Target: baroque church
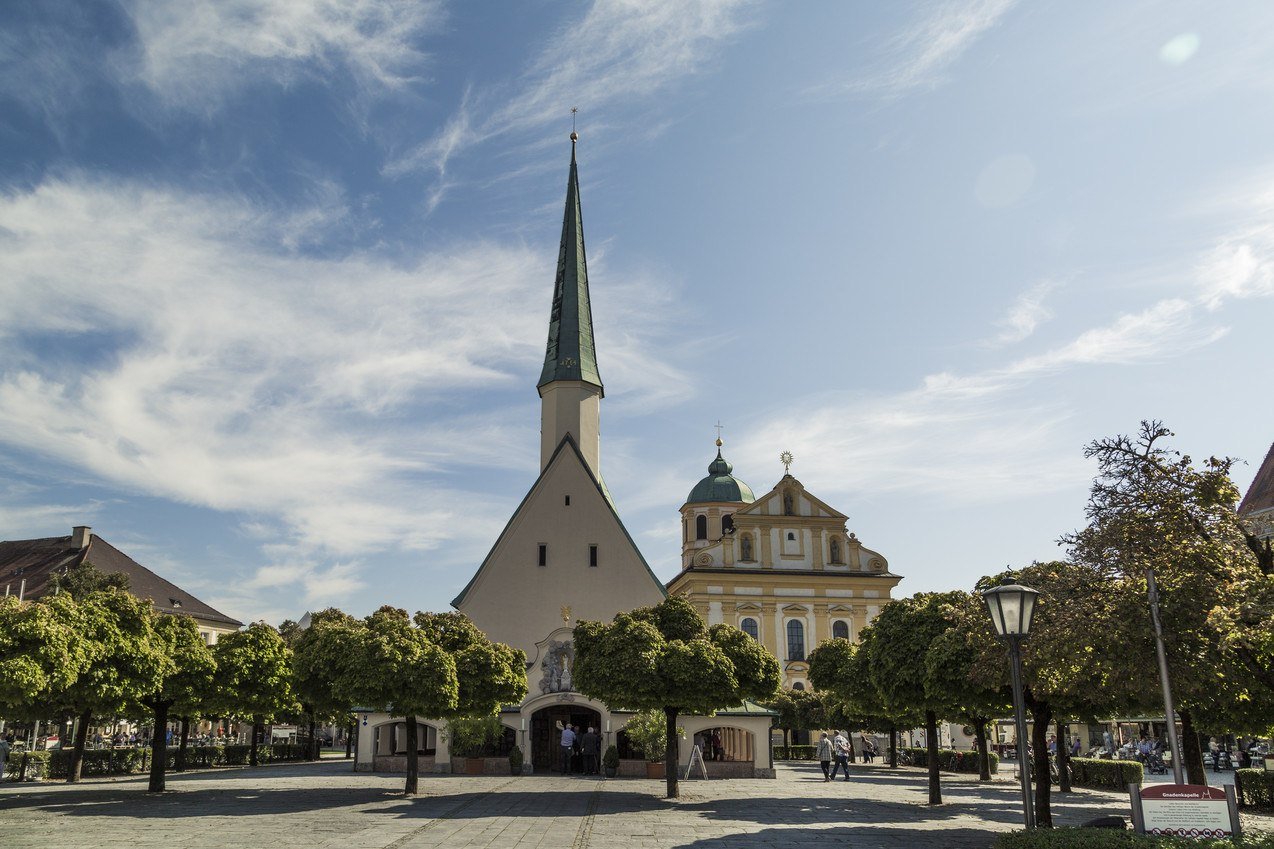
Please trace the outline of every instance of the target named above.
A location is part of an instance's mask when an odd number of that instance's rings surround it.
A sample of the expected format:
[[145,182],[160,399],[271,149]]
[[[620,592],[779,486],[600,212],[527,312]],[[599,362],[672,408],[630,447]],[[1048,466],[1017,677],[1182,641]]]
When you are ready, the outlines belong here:
[[[560,769],[558,740],[563,724],[595,728],[602,736],[603,748],[615,744],[621,756],[620,774],[645,775],[645,763],[629,750],[623,727],[633,714],[585,697],[572,688],[573,626],[582,619],[610,622],[617,613],[659,603],[667,593],[624,526],[601,474],[600,408],[604,393],[594,338],[575,148],[577,137],[574,132],[545,360],[537,388],[541,401],[540,473],[475,573],[451,604],[492,638],[527,652],[529,693],[520,705],[505,706],[499,715],[504,729],[503,752],[517,746],[523,751],[525,772],[546,772]],[[683,716],[679,723],[687,736],[716,734],[727,757],[705,765],[713,777],[773,777],[769,735],[772,712],[754,705],[740,705],[709,717]],[[405,771],[405,725],[402,718],[376,712],[361,712],[355,769],[382,771]],[[470,766],[450,758],[445,722],[421,716],[420,771],[446,772]],[[489,771],[508,770],[508,760],[493,758]],[[692,746],[680,745],[683,763],[689,760]]]

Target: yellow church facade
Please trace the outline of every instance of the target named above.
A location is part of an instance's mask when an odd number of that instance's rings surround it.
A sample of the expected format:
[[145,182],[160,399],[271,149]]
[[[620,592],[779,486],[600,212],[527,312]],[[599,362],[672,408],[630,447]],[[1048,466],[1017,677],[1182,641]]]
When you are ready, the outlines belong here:
[[847,517],[811,493],[789,472],[766,494],[756,497],[749,486],[733,476],[733,468],[722,456],[718,439],[718,452],[707,476],[695,486],[682,507],[682,571],[667,584],[668,592],[687,596],[708,624],[733,624],[766,646],[781,662],[785,688],[809,689],[807,655],[822,641],[836,636],[854,640],[879,612],[902,577],[891,573],[886,558],[865,546],[847,526]]

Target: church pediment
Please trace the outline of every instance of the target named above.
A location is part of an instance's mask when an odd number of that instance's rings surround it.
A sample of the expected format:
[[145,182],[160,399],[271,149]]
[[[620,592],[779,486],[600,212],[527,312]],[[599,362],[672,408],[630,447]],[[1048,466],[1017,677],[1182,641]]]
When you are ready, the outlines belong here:
[[[790,515],[801,518],[836,519],[843,521],[848,517],[807,491],[801,482],[789,474],[784,476],[769,492],[756,498],[754,502],[736,511],[735,520],[737,524],[740,517],[762,516],[767,517]],[[792,513],[786,514],[785,496],[790,496]]]

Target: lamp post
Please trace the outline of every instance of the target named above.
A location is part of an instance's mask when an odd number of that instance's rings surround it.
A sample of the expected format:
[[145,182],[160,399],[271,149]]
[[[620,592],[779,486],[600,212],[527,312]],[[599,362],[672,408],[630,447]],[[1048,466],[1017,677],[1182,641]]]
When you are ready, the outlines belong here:
[[1006,642],[1009,649],[1020,777],[1024,811],[1024,822],[1027,829],[1035,828],[1035,816],[1031,788],[1022,678],[1020,644],[1028,637],[1039,592],[1018,584],[1012,578],[1004,578],[999,586],[983,591],[982,595],[986,603],[998,636]]

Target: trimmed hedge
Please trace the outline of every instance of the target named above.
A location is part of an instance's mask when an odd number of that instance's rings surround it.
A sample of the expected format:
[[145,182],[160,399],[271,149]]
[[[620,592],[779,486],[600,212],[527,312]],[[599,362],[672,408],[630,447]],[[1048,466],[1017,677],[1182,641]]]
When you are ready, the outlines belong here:
[[[150,748],[89,749],[85,751],[81,773],[83,777],[136,774],[149,769]],[[225,766],[247,765],[250,754],[250,745],[233,744],[225,746],[187,747],[185,769],[200,769]],[[65,779],[69,774],[72,753],[70,749],[27,751],[28,759],[27,778],[38,774],[41,778]],[[258,746],[258,763],[301,761],[306,759],[305,745],[279,744]],[[14,753],[9,756],[6,778],[16,780],[20,770],[22,753]],[[168,772],[174,772],[178,748],[169,746],[166,751]]]
[[1071,768],[1072,785],[1083,787],[1125,791],[1130,783],[1141,785],[1144,779],[1144,768],[1140,762],[1132,761],[1079,758],[1072,757],[1068,760]]
[[1199,849],[1204,846],[1218,849],[1274,849],[1274,835],[1246,837],[1236,840],[1198,840],[1137,835],[1134,831],[1091,828],[1060,828],[1010,832],[999,835],[993,849]]
[[27,779],[48,777],[50,756],[51,752],[43,750],[18,752],[11,752],[6,763],[6,770],[2,778],[16,781],[21,773],[23,758],[26,757],[27,761],[25,775]]
[[811,745],[795,745],[791,746],[776,746],[773,751],[775,760],[796,760],[811,761],[816,759],[817,750],[817,746]]
[[[143,749],[139,748],[97,749],[83,751],[82,777],[129,774],[140,771],[143,758]],[[57,749],[50,752],[48,778],[68,778],[73,754],[72,749]]]
[[1250,768],[1235,770],[1235,781],[1239,807],[1268,810],[1274,810],[1274,773],[1261,769]]
[[[938,753],[939,770],[948,772],[978,774],[980,770],[979,761],[979,754],[976,750],[968,751],[963,751],[940,749]],[[900,747],[899,751],[910,753],[912,766],[928,767],[928,749],[923,747]],[[992,752],[988,753],[990,764],[990,773],[998,773],[999,756]]]

